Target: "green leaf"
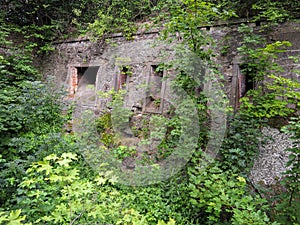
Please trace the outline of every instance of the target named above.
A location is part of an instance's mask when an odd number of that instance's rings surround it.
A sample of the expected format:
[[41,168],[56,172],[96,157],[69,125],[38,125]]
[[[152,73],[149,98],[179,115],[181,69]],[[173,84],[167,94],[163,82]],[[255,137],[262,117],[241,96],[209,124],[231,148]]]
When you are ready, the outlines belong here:
[[46,175],[49,175],[51,172],[53,167],[50,165],[48,161],[43,161],[36,163],[41,167],[37,168],[37,172],[45,171]]

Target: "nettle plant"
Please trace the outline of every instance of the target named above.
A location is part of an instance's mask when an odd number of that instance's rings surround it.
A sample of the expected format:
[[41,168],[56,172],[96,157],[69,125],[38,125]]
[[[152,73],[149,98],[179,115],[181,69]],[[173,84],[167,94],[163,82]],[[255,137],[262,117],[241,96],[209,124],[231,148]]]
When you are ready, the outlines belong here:
[[0,179],[0,204],[4,207],[10,204],[14,204],[12,198],[15,194],[15,189],[31,162],[39,158],[43,154],[48,154],[52,149],[46,143],[52,142],[55,135],[59,136],[59,134],[62,130],[63,124],[67,122],[67,116],[62,114],[62,109],[68,108],[62,102],[63,97],[62,92],[52,87],[50,80],[48,83],[39,81],[41,75],[34,66],[32,52],[37,49],[38,44],[31,41],[17,45],[9,40],[8,36],[9,32],[22,32],[16,28],[5,24],[4,33],[1,28],[0,35],[1,42],[7,51],[2,51],[0,57],[0,66],[1,70],[0,83],[0,151],[4,160],[0,162],[0,168],[1,172]]

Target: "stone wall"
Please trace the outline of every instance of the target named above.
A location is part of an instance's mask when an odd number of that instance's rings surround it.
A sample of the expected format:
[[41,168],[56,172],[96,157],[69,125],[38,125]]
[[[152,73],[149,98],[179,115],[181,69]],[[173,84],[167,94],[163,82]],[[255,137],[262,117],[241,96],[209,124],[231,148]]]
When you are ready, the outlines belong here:
[[[168,45],[159,42],[157,38],[158,34],[157,32],[136,35],[133,41],[127,41],[121,36],[116,35],[111,38],[109,43],[103,42],[93,42],[86,40],[81,40],[55,44],[56,49],[44,63],[43,68],[44,77],[50,75],[55,77],[58,85],[63,86],[69,93],[70,98],[76,97],[77,101],[88,105],[100,110],[107,107],[107,99],[101,98],[101,94],[98,93],[91,98],[91,91],[88,91],[83,79],[79,78],[78,72],[85,69],[84,77],[92,76],[92,71],[91,67],[98,67],[95,83],[93,88],[98,92],[108,92],[109,90],[126,89],[126,93],[125,100],[126,106],[133,110],[147,111],[145,88],[150,86],[149,82],[153,83],[154,78],[158,86],[156,92],[157,97],[162,97],[166,85],[166,81],[162,76],[156,76],[156,68],[162,61],[160,56],[162,51],[168,51]],[[148,110],[156,112],[162,112],[160,105],[155,108],[151,109],[148,106]]]
[[[138,114],[147,113],[162,113],[168,108],[165,99],[169,98],[168,94],[170,81],[165,70],[158,74],[156,70],[158,65],[164,62],[161,56],[166,52],[172,52],[172,46],[158,41],[158,32],[137,33],[133,40],[127,41],[120,35],[113,35],[108,41],[93,42],[87,39],[66,41],[55,45],[55,50],[47,59],[43,59],[43,76],[54,76],[58,84],[68,90],[70,99],[75,97],[79,105],[92,108],[97,112],[108,108],[108,99],[100,94],[113,90],[126,89],[125,106]],[[232,106],[238,107],[239,94],[237,88],[240,81],[240,63],[237,48],[241,44],[242,38],[237,30],[240,23],[236,23],[229,26],[227,24],[206,28],[214,38],[217,44],[215,48],[217,62],[219,63],[221,72],[224,76],[224,89]],[[267,184],[274,182],[281,172],[285,169],[284,164],[287,158],[284,148],[290,146],[290,140],[278,131],[271,129],[264,131],[276,140],[260,148],[261,157],[256,161],[252,176],[256,183],[261,179]],[[294,69],[300,69],[300,63],[295,63],[288,57],[293,56],[300,57],[300,26],[299,22],[281,24],[276,30],[266,35],[270,41],[289,41],[293,44],[286,53],[282,53],[277,61],[285,68],[284,76],[299,80],[299,74],[295,73]],[[83,73],[87,76],[95,76],[95,82],[87,81],[78,74]],[[251,25],[256,31],[262,24],[252,23]],[[96,72],[91,68],[97,68]]]
[[[79,81],[71,81],[72,75],[72,71],[82,67],[99,66],[95,88],[100,91],[105,91],[118,88],[118,74],[125,72],[120,70],[124,67],[129,66],[131,75],[126,79],[127,99],[127,107],[141,108],[143,104],[135,96],[141,97],[141,87],[149,81],[153,65],[157,65],[163,62],[160,56],[162,52],[171,50],[173,48],[166,44],[159,43],[158,38],[158,31],[146,33],[139,33],[134,36],[134,40],[129,41],[118,34],[112,36],[109,40],[110,44],[104,41],[93,42],[87,39],[73,40],[55,44],[55,50],[47,59],[43,59],[43,72],[45,76],[54,75],[58,84],[70,89],[72,85],[79,85]],[[202,29],[209,29],[209,33],[213,36],[217,44],[215,48],[217,55],[217,60],[220,65],[220,69],[225,78],[224,89],[232,105],[236,105],[239,97],[239,93],[237,93],[237,86],[241,85],[239,62],[237,47],[241,45],[242,38],[238,31],[239,23],[235,23],[229,26],[225,24]],[[293,56],[299,56],[300,52],[300,34],[299,30],[300,26],[299,22],[284,23],[279,26],[272,32],[267,35],[267,38],[272,41],[279,41],[286,40],[292,42],[292,47],[289,47],[287,52],[281,54],[277,62],[284,67],[285,71],[284,76],[300,80],[300,75],[293,71],[300,69],[300,63],[295,63],[288,57]],[[263,24],[249,23],[256,30]],[[101,101],[95,104],[102,104]],[[79,87],[73,87],[74,90]],[[168,84],[164,83],[162,86]]]

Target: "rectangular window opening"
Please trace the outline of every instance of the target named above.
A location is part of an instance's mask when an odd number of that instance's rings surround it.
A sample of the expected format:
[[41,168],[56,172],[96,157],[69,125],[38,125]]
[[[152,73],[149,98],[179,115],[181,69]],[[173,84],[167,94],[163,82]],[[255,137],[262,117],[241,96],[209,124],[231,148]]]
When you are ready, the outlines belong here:
[[238,62],[234,61],[233,64],[233,72],[231,80],[230,102],[230,105],[233,106],[233,107],[235,111],[239,109],[240,107],[240,99],[245,96],[246,96],[248,91],[255,90],[257,83],[253,78],[253,74],[256,74],[256,68],[250,67],[246,64],[241,64]]
[[253,74],[257,73],[256,72],[255,68],[251,68],[251,69],[252,70],[247,69],[248,66],[243,64],[239,66],[240,68],[241,73],[239,75],[239,86],[240,93],[238,97],[240,98],[245,96],[248,91],[256,89],[255,88],[255,82],[253,78],[254,77],[250,75]]
[[99,68],[99,66],[73,66],[69,69],[71,69],[70,83],[69,96],[73,97],[79,92],[83,93],[84,92],[88,90],[95,90],[96,84],[97,73]]
[[121,68],[120,66],[119,75],[117,77],[117,82],[116,91],[121,90],[125,90],[126,88],[127,82],[128,84],[129,77],[132,73],[131,68],[130,70],[130,66],[122,66]]
[[150,69],[150,73],[148,79],[146,96],[144,102],[144,111],[147,112],[156,113],[160,113],[162,109],[162,102],[163,73],[163,69],[158,65],[151,65]]
[[76,67],[77,69],[77,75],[79,80],[79,84],[82,83],[90,85],[95,85],[96,81],[97,74],[99,67],[97,66],[92,66],[90,67]]
[[154,77],[155,76],[163,77],[163,69],[158,65],[151,65],[151,71]]

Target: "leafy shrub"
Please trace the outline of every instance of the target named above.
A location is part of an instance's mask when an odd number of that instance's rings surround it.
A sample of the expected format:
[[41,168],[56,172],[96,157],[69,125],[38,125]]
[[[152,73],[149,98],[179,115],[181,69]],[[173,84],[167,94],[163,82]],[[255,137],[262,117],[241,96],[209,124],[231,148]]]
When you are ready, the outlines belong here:
[[219,164],[212,164],[207,167],[209,168],[202,169],[201,164],[197,167],[189,169],[190,179],[189,190],[190,188],[190,202],[195,206],[205,219],[201,219],[203,224],[278,224],[276,223],[271,223],[264,210],[266,210],[266,201],[258,196],[252,196],[247,193],[247,188],[246,179],[231,172],[220,169]]
[[[3,204],[14,191],[19,180],[25,172],[30,163],[37,159],[41,159],[52,152],[57,152],[61,151],[68,140],[64,139],[63,135],[59,134],[62,130],[64,122],[67,122],[67,117],[62,114],[63,105],[59,103],[61,95],[50,92],[49,87],[40,82],[22,81],[17,89],[12,86],[8,86],[4,89],[4,93],[0,97],[7,99],[0,103],[6,105],[0,111],[1,116],[0,123],[0,135],[1,139],[0,144],[1,155],[5,160],[5,162],[0,162],[0,167],[2,172],[0,176],[1,183],[0,200]],[[18,90],[8,97],[4,97],[10,93],[9,89]]]
[[222,159],[221,167],[225,170],[230,170],[236,173],[241,173],[246,174],[249,172],[253,165],[255,157],[259,154],[259,146],[263,140],[262,134],[260,129],[263,123],[264,122],[241,112],[235,115],[229,122],[227,134],[221,149],[220,151]]

